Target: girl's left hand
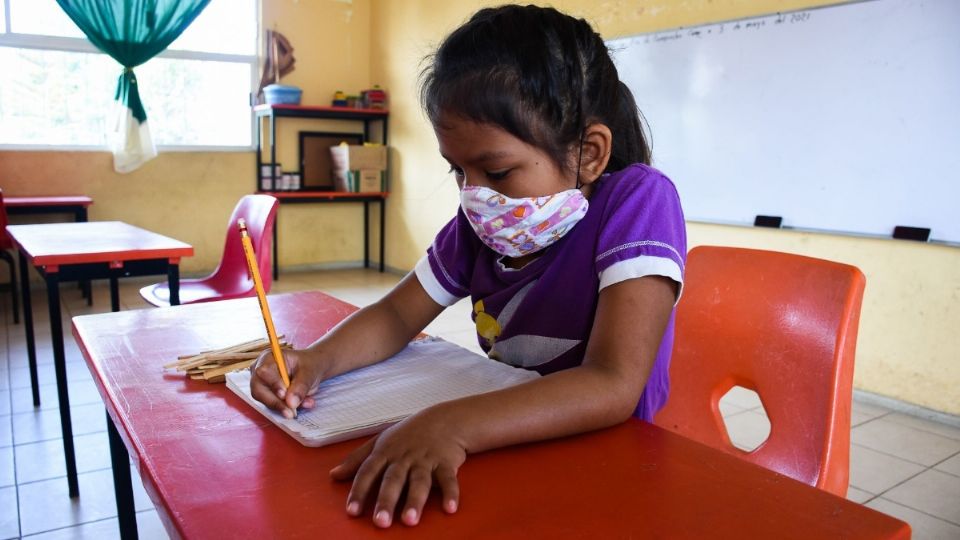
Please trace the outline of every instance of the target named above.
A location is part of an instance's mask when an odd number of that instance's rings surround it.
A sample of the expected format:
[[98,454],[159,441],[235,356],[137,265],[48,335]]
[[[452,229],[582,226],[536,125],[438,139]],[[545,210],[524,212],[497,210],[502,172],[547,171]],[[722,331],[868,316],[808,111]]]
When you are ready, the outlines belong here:
[[356,449],[339,465],[329,472],[335,480],[354,480],[347,502],[347,513],[354,517],[362,515],[365,503],[378,480],[382,478],[373,513],[373,522],[380,527],[390,527],[402,491],[407,487],[407,494],[401,519],[404,524],[411,526],[418,523],[433,483],[437,483],[441,491],[444,511],[455,513],[459,503],[459,487],[456,473],[466,458],[466,449],[442,422],[434,418],[437,411],[428,409],[393,426]]

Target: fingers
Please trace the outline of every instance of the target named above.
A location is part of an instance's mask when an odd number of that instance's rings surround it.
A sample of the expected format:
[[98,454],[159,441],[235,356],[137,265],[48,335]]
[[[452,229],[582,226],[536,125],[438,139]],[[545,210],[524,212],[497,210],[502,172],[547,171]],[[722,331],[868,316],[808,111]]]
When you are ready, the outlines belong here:
[[372,437],[365,443],[352,452],[345,458],[343,462],[335,467],[330,472],[332,478],[339,481],[348,480],[354,476],[361,465],[367,458],[374,447],[377,437]]
[[409,526],[413,526],[418,524],[424,506],[429,495],[432,483],[432,477],[430,469],[420,466],[415,466],[409,470],[408,485],[406,503],[401,518],[404,524]]
[[444,466],[439,466],[435,473],[436,481],[440,488],[442,496],[442,505],[444,510],[448,513],[455,513],[459,506],[460,492],[456,469]]
[[[383,474],[379,494],[374,509],[374,524],[381,528],[385,528],[391,525],[394,511],[407,479],[409,468],[405,463],[397,462],[388,466]],[[355,484],[362,479],[359,474],[355,480]]]
[[[258,359],[252,372],[251,383],[251,395],[272,409],[280,412],[287,418],[295,418],[297,406],[303,401],[305,391],[301,389],[308,386],[301,380],[298,387],[300,393],[294,399],[289,389],[285,388],[276,363],[270,351],[265,351]],[[298,363],[296,354],[290,354],[286,357],[292,375],[297,372],[296,367]],[[291,406],[290,402],[294,402],[298,405]]]

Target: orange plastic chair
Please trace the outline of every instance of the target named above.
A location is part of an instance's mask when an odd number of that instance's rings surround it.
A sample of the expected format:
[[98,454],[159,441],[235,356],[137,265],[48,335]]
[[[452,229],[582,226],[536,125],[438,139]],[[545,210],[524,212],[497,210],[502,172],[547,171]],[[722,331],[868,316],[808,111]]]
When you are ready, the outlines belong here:
[[[654,419],[657,425],[837,495],[845,496],[848,488],[851,402],[856,340],[865,279],[858,267],[787,253],[725,247],[701,246],[689,251],[683,293],[676,312],[676,333],[670,370],[671,388],[667,403]],[[769,438],[749,453],[732,446],[719,409],[719,400],[735,385],[756,391],[771,423]]]
[[[244,219],[252,242],[265,291],[269,292],[272,282],[272,275],[270,263],[271,244],[278,203],[277,198],[267,195],[246,195],[239,201],[228,223],[225,246],[220,263],[211,275],[203,278],[181,280],[179,294],[181,304],[196,303],[252,296],[257,295],[250,277],[237,224],[239,219]],[[141,288],[140,294],[148,302],[156,306],[169,306],[169,289],[167,281]]]
[[10,280],[9,284],[11,289],[12,302],[14,321],[15,325],[19,323],[19,308],[17,283],[16,274],[16,265],[10,251],[15,248],[13,242],[6,232],[8,222],[8,218],[5,206],[3,200],[3,192],[0,188],[0,258],[7,262],[9,268]]

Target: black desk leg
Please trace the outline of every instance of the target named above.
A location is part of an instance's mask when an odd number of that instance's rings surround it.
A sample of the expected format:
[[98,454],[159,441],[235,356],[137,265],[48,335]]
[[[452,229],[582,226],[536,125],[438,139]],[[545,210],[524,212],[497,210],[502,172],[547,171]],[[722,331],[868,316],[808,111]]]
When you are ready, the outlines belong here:
[[18,252],[19,264],[19,270],[21,278],[21,296],[23,300],[23,310],[26,335],[29,370],[31,381],[31,387],[34,407],[40,407],[40,399],[37,368],[36,351],[34,335],[32,312],[32,302],[30,288],[30,278],[26,256],[23,252]]
[[179,288],[179,268],[178,264],[168,263],[168,278],[169,302],[171,306],[180,305]]
[[[91,281],[89,280],[81,280],[79,286],[81,291],[82,297],[87,299],[87,305],[91,307],[93,303]],[[88,217],[87,208],[82,205],[75,209],[74,215],[75,222],[88,222]]]
[[69,401],[67,376],[66,372],[59,286],[59,276],[55,271],[46,274],[51,332],[51,340],[54,351],[54,363],[57,385],[62,434],[69,492],[70,497],[74,498],[79,495],[70,406]]
[[112,312],[119,312],[120,310],[119,295],[118,278],[114,270],[109,277],[109,282],[111,301],[111,308]]
[[364,200],[364,268],[368,268],[370,266],[369,261],[369,202]]
[[380,256],[379,270],[382,274],[385,270],[385,205],[386,199],[380,199],[380,205]]
[[110,415],[107,412],[107,424],[113,474],[115,495],[117,505],[119,526],[121,538],[125,540],[138,539],[136,516],[128,452]]

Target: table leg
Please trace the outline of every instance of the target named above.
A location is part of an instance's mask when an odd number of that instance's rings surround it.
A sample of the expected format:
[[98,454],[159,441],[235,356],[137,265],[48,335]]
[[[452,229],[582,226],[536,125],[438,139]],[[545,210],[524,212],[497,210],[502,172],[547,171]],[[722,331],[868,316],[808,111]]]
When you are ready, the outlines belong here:
[[179,288],[179,268],[178,264],[169,263],[168,266],[168,278],[169,300],[171,306],[180,305]]
[[364,268],[369,268],[369,202],[364,200]]
[[119,295],[118,278],[114,272],[109,278],[109,284],[111,300],[111,308],[112,312],[116,312],[120,311]]
[[[80,288],[82,293],[82,297],[87,299],[87,305],[91,307],[93,303],[91,281],[89,280],[84,280],[80,282]],[[88,212],[86,207],[82,205],[75,209],[75,222],[88,222]]]
[[117,505],[119,526],[121,538],[125,540],[138,538],[135,508],[128,452],[111,417],[107,413],[107,424],[113,474],[115,496]]
[[379,270],[382,274],[385,270],[385,205],[386,199],[380,199],[380,205],[380,258]]
[[32,312],[32,301],[30,289],[30,282],[26,255],[22,252],[18,252],[19,264],[19,269],[21,280],[21,296],[23,300],[23,309],[26,337],[29,370],[31,381],[31,387],[34,407],[40,407],[40,399],[37,368],[36,351],[35,345]]
[[72,428],[71,413],[69,403],[68,385],[66,372],[59,288],[59,277],[56,272],[46,273],[50,322],[51,326],[51,338],[54,355],[54,363],[57,385],[62,434],[69,492],[70,498],[79,496],[77,473]]

